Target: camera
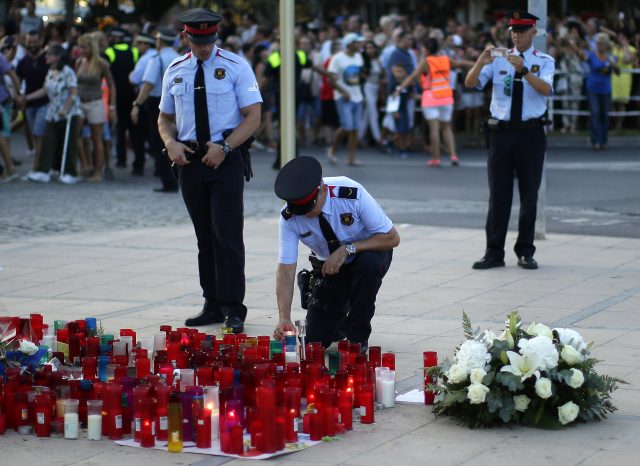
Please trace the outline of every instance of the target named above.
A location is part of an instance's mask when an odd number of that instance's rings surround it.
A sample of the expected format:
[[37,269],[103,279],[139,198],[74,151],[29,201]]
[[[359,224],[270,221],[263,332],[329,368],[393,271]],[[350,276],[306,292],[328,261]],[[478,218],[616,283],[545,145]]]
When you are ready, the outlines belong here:
[[506,58],[508,55],[508,49],[506,48],[494,48],[490,50],[491,57],[496,58]]

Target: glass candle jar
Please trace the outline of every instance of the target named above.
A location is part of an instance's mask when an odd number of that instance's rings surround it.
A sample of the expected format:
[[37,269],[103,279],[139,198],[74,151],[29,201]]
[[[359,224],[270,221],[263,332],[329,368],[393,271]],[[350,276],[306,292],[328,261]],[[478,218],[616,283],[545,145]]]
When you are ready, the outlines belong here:
[[103,400],[87,400],[87,438],[90,440],[101,440],[102,436],[102,418]]
[[79,419],[78,412],[79,400],[75,399],[68,399],[64,401],[64,439],[78,439],[79,425]]

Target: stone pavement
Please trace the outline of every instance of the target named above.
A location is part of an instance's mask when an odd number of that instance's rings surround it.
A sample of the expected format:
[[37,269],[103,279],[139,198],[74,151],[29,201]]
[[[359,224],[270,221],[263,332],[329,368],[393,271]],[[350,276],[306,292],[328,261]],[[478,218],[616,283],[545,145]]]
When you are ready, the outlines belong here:
[[[517,267],[513,255],[507,255],[507,268],[473,272],[470,265],[483,252],[484,236],[480,230],[397,225],[402,239],[379,295],[371,342],[396,353],[398,388],[402,392],[421,385],[421,352],[434,349],[441,358],[448,357],[462,340],[461,315],[464,309],[478,327],[501,330],[506,313],[517,308],[526,322],[540,321],[553,326],[570,326],[595,343],[594,355],[604,361],[599,371],[624,378],[631,383],[613,395],[619,411],[604,422],[571,427],[559,432],[524,428],[475,430],[460,427],[448,419],[437,420],[425,405],[401,405],[377,413],[375,425],[358,425],[341,440],[271,460],[269,464],[336,465],[423,465],[436,461],[440,464],[553,464],[572,465],[635,464],[640,431],[640,239],[555,235],[538,242],[539,271],[526,271]],[[129,326],[142,333],[156,331],[160,324],[182,325],[184,318],[198,312],[202,303],[198,283],[195,241],[191,226],[183,224],[177,226],[39,236],[0,244],[0,315],[44,314],[46,321],[97,316],[107,331]],[[107,440],[99,442],[40,439],[11,432],[0,438],[0,464],[45,464],[49,465],[166,464],[222,464],[230,459],[120,447]],[[277,257],[277,218],[247,218],[245,229],[248,320],[245,331],[251,335],[270,335],[278,318],[274,294],[274,273]],[[305,251],[302,247],[299,264],[306,264]],[[514,235],[510,232],[507,247],[514,245]]]

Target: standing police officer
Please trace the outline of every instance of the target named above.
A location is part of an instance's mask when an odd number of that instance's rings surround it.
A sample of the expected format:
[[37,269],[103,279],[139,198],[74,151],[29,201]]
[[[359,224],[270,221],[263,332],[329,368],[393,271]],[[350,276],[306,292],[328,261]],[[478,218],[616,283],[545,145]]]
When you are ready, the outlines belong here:
[[205,302],[201,314],[184,322],[188,326],[206,325],[223,321],[237,333],[243,332],[247,310],[243,303],[245,292],[243,226],[243,194],[246,147],[241,147],[259,127],[262,101],[255,76],[248,63],[236,55],[220,49],[214,45],[221,16],[207,9],[198,8],[185,11],[178,19],[184,24],[183,36],[192,50],[174,61],[164,74],[158,123],[159,131],[171,161],[179,166],[179,181],[183,197],[197,235],[199,274]]
[[489,138],[488,177],[490,194],[486,228],[486,249],[484,257],[472,265],[475,270],[504,266],[504,248],[513,196],[513,176],[517,176],[520,199],[520,212],[518,226],[518,237],[514,248],[519,266],[525,269],[537,269],[538,265],[533,256],[535,252],[534,235],[538,193],[541,181],[546,143],[544,126],[546,109],[546,97],[551,95],[555,63],[551,56],[534,49],[532,45],[538,18],[524,11],[513,11],[509,21],[514,48],[509,50],[487,46],[465,78],[465,86],[481,89],[490,81],[494,82],[490,107],[491,117],[488,121]]
[[309,277],[309,288],[301,291],[307,312],[307,341],[319,341],[326,347],[344,334],[350,341],[361,343],[363,350],[367,349],[377,294],[392,259],[392,251],[399,243],[399,236],[391,221],[376,201],[361,185],[346,177],[323,178],[320,163],[313,157],[298,157],[285,165],[278,174],[275,184],[275,195],[288,202],[281,211],[279,230],[280,248],[276,279],[276,290],[280,321],[274,332],[274,338],[282,340],[285,331],[296,331],[291,321],[291,310],[299,240],[313,251],[310,258],[313,269]]

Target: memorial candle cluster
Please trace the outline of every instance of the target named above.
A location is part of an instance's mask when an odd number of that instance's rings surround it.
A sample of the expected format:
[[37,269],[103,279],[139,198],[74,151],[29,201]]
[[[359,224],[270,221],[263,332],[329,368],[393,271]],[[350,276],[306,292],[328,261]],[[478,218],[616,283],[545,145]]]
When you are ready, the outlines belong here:
[[[372,346],[367,353],[362,353],[360,344],[340,340],[337,351],[326,352],[320,343],[303,341],[291,333],[282,341],[271,340],[268,336],[250,337],[244,334],[209,335],[190,328],[173,328],[165,324],[155,334],[142,336],[130,329],[122,329],[115,333],[97,333],[96,320],[55,321],[53,328],[34,317],[13,322],[20,331],[15,335],[48,346],[51,361],[22,373],[19,368],[5,368],[0,375],[0,435],[6,427],[43,437],[58,435],[70,439],[80,438],[84,427],[89,440],[133,438],[142,447],[154,447],[157,441],[167,441],[169,452],[180,452],[187,441],[203,449],[219,446],[223,453],[242,455],[248,452],[273,453],[298,440],[298,434],[303,431],[316,441],[352,429],[354,418],[363,423],[374,423],[376,406],[392,407],[395,396],[395,360],[392,353],[381,354],[381,348]],[[305,321],[297,321],[299,332],[304,335]]]

